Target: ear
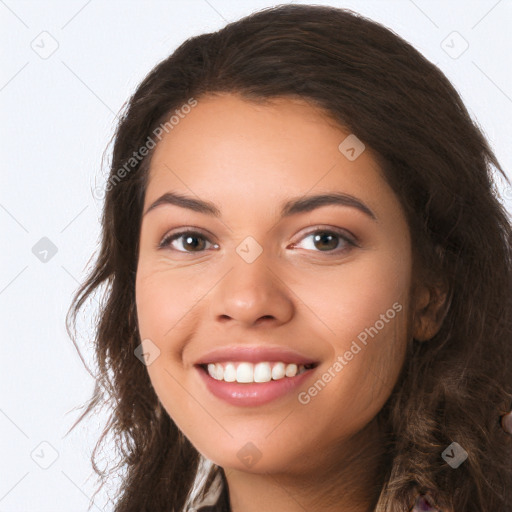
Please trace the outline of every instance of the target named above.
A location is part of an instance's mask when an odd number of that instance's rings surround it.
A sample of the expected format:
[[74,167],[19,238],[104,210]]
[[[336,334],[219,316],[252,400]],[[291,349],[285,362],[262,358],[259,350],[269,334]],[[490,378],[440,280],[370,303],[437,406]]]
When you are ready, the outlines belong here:
[[445,283],[439,281],[428,285],[424,284],[417,287],[416,292],[413,298],[413,318],[412,337],[419,341],[426,341],[432,338],[440,329],[449,308],[450,303],[447,299],[448,293],[448,288]]

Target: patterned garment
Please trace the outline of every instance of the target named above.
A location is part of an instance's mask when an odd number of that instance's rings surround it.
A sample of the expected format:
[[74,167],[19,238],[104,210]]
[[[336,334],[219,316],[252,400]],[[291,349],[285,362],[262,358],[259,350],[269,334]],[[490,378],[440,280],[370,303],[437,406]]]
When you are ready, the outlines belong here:
[[433,506],[428,496],[422,495],[418,497],[416,502],[414,506],[411,510],[411,512],[442,512],[441,510]]
[[[441,510],[433,506],[429,500],[428,496],[422,495],[417,498],[417,500],[410,512],[442,512]],[[203,506],[197,509],[197,512],[221,512],[222,508],[219,503],[215,503],[217,504],[211,505]]]
[[[230,512],[229,499],[227,489],[224,485],[220,474],[218,474],[207,496],[201,502],[196,503],[195,507],[189,508],[187,512]],[[433,499],[426,493],[418,496],[414,505],[409,512],[443,512],[433,505]]]

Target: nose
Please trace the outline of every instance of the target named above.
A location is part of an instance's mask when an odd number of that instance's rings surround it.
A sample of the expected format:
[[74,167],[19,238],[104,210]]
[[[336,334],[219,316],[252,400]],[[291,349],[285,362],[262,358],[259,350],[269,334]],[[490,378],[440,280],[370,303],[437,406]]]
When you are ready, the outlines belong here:
[[261,257],[250,264],[242,260],[234,262],[234,265],[217,286],[211,300],[213,313],[216,321],[222,323],[231,322],[247,327],[272,323],[277,326],[290,321],[294,313],[293,293],[275,270],[269,267],[267,261]]

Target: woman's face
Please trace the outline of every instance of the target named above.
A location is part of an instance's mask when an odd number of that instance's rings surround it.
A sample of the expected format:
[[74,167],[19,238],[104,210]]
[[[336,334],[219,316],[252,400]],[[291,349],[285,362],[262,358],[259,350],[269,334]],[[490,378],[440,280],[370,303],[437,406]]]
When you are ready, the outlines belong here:
[[[158,142],[151,164],[143,212],[164,194],[178,194],[194,200],[215,204],[218,216],[164,201],[143,215],[136,283],[137,314],[150,380],[165,410],[200,453],[221,467],[258,472],[293,471],[321,464],[374,418],[389,396],[401,369],[409,336],[408,325],[412,259],[409,230],[398,200],[381,175],[369,149],[307,103],[284,98],[265,106],[247,102],[232,94],[203,98]],[[282,390],[284,381],[279,378],[266,383],[217,382],[195,363],[212,360],[211,350],[236,347],[289,349],[294,354],[273,358],[288,365],[300,354],[318,366],[297,377],[282,377],[298,383],[264,403],[261,390]],[[356,199],[350,204],[319,202],[306,209],[293,208],[282,216],[282,208],[291,202],[325,194],[349,195]],[[209,383],[226,388],[231,400],[217,397],[210,389]],[[159,249],[164,236],[185,232]],[[241,400],[239,394],[251,386],[254,396]],[[268,356],[255,357],[260,362],[270,361]],[[226,363],[234,359],[223,355],[220,361]],[[268,365],[258,365],[263,376]]]

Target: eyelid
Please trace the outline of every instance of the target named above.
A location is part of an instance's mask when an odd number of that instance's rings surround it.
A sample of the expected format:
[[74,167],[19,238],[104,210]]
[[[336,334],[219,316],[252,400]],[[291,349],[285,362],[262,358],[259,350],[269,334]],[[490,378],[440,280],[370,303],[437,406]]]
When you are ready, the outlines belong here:
[[304,233],[300,235],[300,240],[307,236],[320,231],[325,232],[334,233],[343,238],[347,240],[357,246],[359,246],[359,239],[350,231],[344,228],[333,227],[326,225],[316,225],[309,230]]
[[[208,234],[209,235],[205,234],[203,229],[192,226],[187,226],[170,231],[165,234],[157,245],[157,249],[164,249],[168,247],[173,238],[178,239],[182,236],[186,234],[194,234],[200,236],[210,243],[212,243],[211,239],[212,235]],[[176,251],[179,252],[185,252],[183,251]]]

